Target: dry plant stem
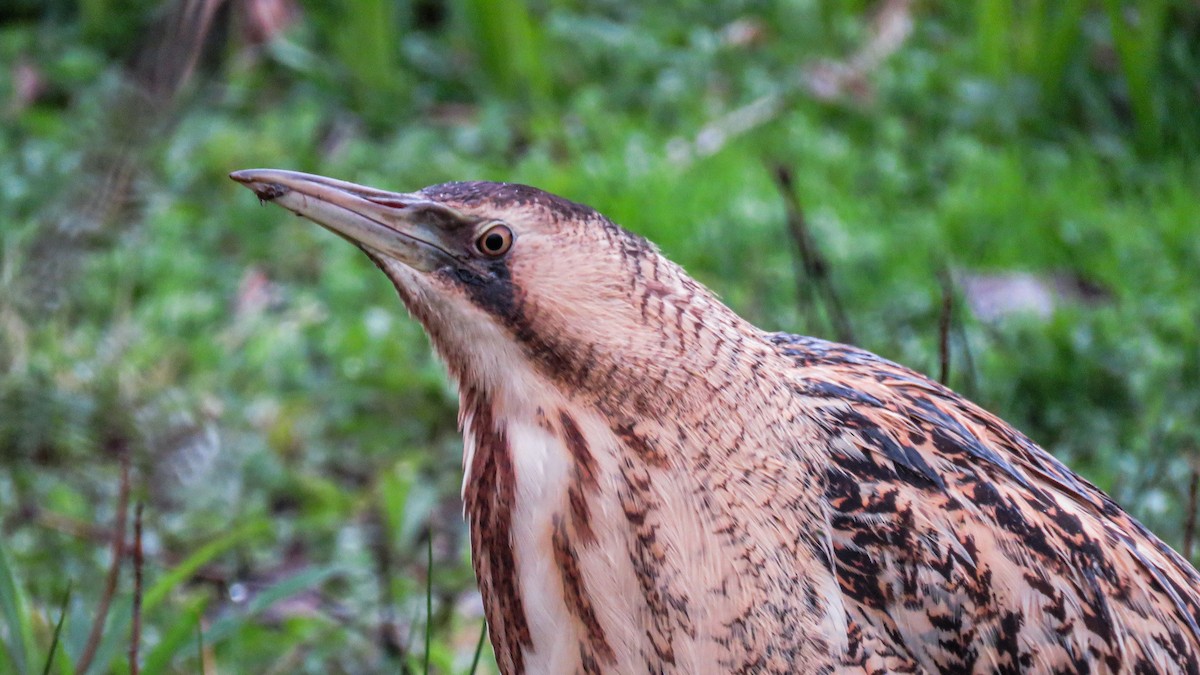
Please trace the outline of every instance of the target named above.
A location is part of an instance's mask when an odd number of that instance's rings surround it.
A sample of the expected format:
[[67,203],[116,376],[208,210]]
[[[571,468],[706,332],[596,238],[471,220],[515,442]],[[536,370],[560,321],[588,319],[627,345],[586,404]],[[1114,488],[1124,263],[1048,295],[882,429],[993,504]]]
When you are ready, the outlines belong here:
[[429,528],[427,543],[426,595],[426,617],[424,655],[424,671],[426,675],[430,672],[431,642],[433,628],[432,599],[433,575],[433,525],[431,521]]
[[139,671],[138,655],[141,629],[141,615],[143,580],[143,562],[142,529],[143,503],[139,501],[135,510],[133,563],[134,567],[134,584],[129,661],[131,675],[138,675]]
[[790,170],[780,164],[770,167],[785,204],[785,219],[789,232],[801,259],[801,267],[793,266],[797,298],[800,311],[804,314],[809,325],[813,325],[813,287],[809,281],[806,247],[805,223],[802,212],[792,189],[792,179]]
[[[813,286],[810,282],[803,261],[805,256],[800,252],[801,265],[792,264],[798,309],[803,316],[807,326],[815,326],[817,314],[815,304],[816,297]],[[785,206],[788,210],[785,218],[789,233],[799,252],[805,248],[802,242],[803,231],[797,228],[803,228],[802,214],[798,226],[794,219],[789,206]],[[789,197],[784,196],[786,205]],[[780,175],[777,170],[776,177]]]
[[948,384],[950,372],[950,353],[949,334],[952,320],[953,302],[953,295],[949,276],[944,270],[939,276],[941,288],[941,312],[939,318],[939,382],[944,385]]
[[102,527],[92,523],[53,512],[38,510],[32,519],[38,527],[49,529],[74,538],[85,540],[93,545],[112,541],[113,534],[109,528]]
[[1182,553],[1184,557],[1190,561],[1192,560],[1194,539],[1197,516],[1198,500],[1200,496],[1200,466],[1194,466],[1191,471],[1188,492],[1188,509],[1183,534]]
[[197,643],[200,666],[200,672],[204,675],[216,675],[217,672],[215,654],[211,645],[206,643],[204,639],[204,632],[207,627],[206,621],[202,620],[197,627]]
[[395,600],[393,592],[394,567],[392,553],[393,544],[390,530],[382,502],[378,501],[374,509],[373,517],[375,533],[375,539],[373,549],[380,607],[379,623],[377,630],[379,645],[388,659],[403,659],[408,650],[396,638]]
[[822,101],[850,99],[862,104],[869,103],[871,90],[869,78],[885,60],[901,48],[913,32],[912,0],[885,0],[872,18],[867,40],[856,52],[842,60],[823,59],[806,65],[800,78],[726,113],[704,125],[692,139],[685,141],[673,140],[671,145],[680,148],[674,153],[679,164],[687,165],[698,159],[714,155],[724,149],[731,141],[771,122],[789,110],[791,102],[803,95]]
[[797,291],[801,300],[808,295],[807,288],[811,285],[822,298],[832,329],[837,340],[844,343],[854,342],[854,335],[840,299],[829,277],[830,265],[819,250],[809,228],[800,202],[796,194],[791,170],[785,165],[777,163],[770,168],[784,202],[786,213],[785,220],[801,263],[801,269],[796,270]]
[[84,649],[76,665],[76,673],[86,673],[93,660],[101,638],[112,599],[116,589],[121,563],[125,554],[125,541],[127,514],[130,491],[130,471],[128,453],[122,457],[120,481],[115,522],[112,531],[112,559],[106,578],[104,588],[97,606],[96,614]]
[[978,390],[978,378],[967,334],[961,312],[952,319],[953,327],[957,335],[960,347],[961,361],[964,365],[963,372],[966,377],[966,382],[961,385],[969,395],[974,396]]

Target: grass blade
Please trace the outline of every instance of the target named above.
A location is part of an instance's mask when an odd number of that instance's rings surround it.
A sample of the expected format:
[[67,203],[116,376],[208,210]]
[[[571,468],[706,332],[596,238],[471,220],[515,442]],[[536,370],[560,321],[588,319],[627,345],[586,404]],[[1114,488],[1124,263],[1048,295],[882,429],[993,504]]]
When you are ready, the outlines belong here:
[[1011,64],[1009,38],[1013,22],[1013,9],[1009,0],[980,0],[975,7],[977,49],[985,72],[994,77],[1006,77],[1011,75]]
[[406,90],[406,69],[399,65],[397,45],[404,39],[398,15],[402,11],[393,0],[359,0],[342,6],[340,13],[342,19],[339,30],[332,31],[330,35],[337,58],[345,67],[350,77],[350,87],[359,107],[374,123],[387,124],[393,123],[391,115]]
[[269,530],[270,524],[266,519],[255,519],[232,530],[202,547],[164,576],[146,592],[143,608],[146,613],[154,610],[166,597],[171,590],[188,580],[205,564],[239,544],[242,540]]
[[[145,594],[141,610],[147,614],[151,613],[164,601],[171,590],[190,579],[202,566],[246,539],[269,530],[270,522],[265,519],[254,519],[232,530],[203,546],[153,584]],[[131,612],[123,611],[114,615],[112,624],[103,642],[96,663],[110,664],[116,654],[120,640],[126,639],[127,630],[132,619]]]
[[543,33],[534,20],[525,0],[466,0],[459,7],[482,70],[487,76],[487,82],[509,100],[524,100],[532,103],[535,109],[549,98],[551,78],[546,64],[552,60],[542,51],[545,41]]
[[211,598],[203,595],[191,601],[180,613],[179,619],[167,630],[158,643],[146,656],[143,669],[144,673],[154,673],[165,672],[173,659],[191,639],[193,630],[197,633],[200,646],[198,663],[203,663],[203,633],[201,627],[201,618]]
[[433,532],[431,527],[427,541],[427,574],[425,594],[427,619],[425,629],[424,673],[429,674],[430,666],[432,627],[433,616],[432,611],[433,562]]
[[207,645],[214,645],[231,636],[249,620],[278,602],[304,590],[317,587],[326,579],[342,571],[340,565],[307,569],[279,582],[260,593],[251,600],[245,610],[234,614],[226,615],[212,624],[206,635]]
[[1162,106],[1158,84],[1161,80],[1162,43],[1165,30],[1168,5],[1167,0],[1149,0],[1138,4],[1135,16],[1137,20],[1131,20],[1125,3],[1120,0],[1105,0],[1104,5],[1109,17],[1114,47],[1117,53],[1133,113],[1138,140],[1143,150],[1156,150],[1161,140]]
[[60,606],[60,614],[55,626],[51,644],[46,659],[43,670],[43,675],[49,675],[56,653],[67,609],[69,605],[72,591],[72,583],[69,581],[63,600]]
[[9,560],[2,540],[0,540],[0,616],[6,625],[5,640],[0,643],[17,672],[28,672],[29,665],[33,663],[36,652],[32,628],[24,596]]
[[481,658],[487,633],[487,622],[485,617],[482,622],[480,632],[469,673],[471,675],[475,675],[477,671]]

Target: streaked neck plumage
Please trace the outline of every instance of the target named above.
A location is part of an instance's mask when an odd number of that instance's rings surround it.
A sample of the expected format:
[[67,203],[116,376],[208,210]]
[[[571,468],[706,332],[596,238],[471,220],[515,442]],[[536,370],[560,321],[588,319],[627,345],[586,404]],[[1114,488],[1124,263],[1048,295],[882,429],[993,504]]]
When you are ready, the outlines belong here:
[[[841,607],[811,607],[814,598],[835,598],[827,541],[815,533],[782,532],[767,503],[787,503],[811,512],[802,522],[823,522],[817,485],[820,457],[804,458],[802,414],[788,410],[787,384],[762,375],[788,370],[764,335],[719,302],[710,292],[652,249],[641,248],[624,260],[630,276],[620,310],[603,317],[579,317],[517,295],[518,312],[506,326],[479,316],[448,317],[429,313],[462,310],[424,305],[417,278],[397,284],[409,308],[424,324],[458,384],[464,439],[464,501],[470,524],[474,562],[501,668],[507,673],[589,671],[588,662],[618,671],[639,670],[654,662],[698,673],[722,657],[731,671],[769,652],[818,664],[832,652],[824,636],[845,634]],[[785,650],[765,650],[763,642],[781,638],[736,629],[762,608],[736,598],[781,597],[770,610],[791,633]],[[734,596],[735,602],[706,603],[709,593]],[[782,460],[778,450],[787,446],[802,462]],[[789,589],[759,587],[767,579],[789,583]],[[750,541],[777,541],[777,548],[743,546]],[[721,607],[727,616],[705,616],[709,604]],[[705,631],[705,626],[726,626],[722,635]],[[561,626],[560,616],[574,616],[574,626]]]

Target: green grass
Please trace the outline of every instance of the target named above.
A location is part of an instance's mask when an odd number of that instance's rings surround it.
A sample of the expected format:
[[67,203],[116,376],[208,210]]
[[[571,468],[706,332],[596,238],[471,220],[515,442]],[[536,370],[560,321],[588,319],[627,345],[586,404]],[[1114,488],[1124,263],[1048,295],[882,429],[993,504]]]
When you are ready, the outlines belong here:
[[[958,289],[949,382],[1020,428],[1102,487],[1173,545],[1181,545],[1200,424],[1200,178],[1195,83],[1200,70],[1200,10],[1186,1],[916,3],[914,34],[868,79],[869,97],[822,103],[807,95],[801,68],[817,59],[844,58],[869,37],[869,3],[504,3],[373,3],[310,8],[268,46],[252,50],[223,18],[189,87],[162,109],[160,124],[120,144],[104,138],[107,126],[127,117],[118,82],[127,38],[150,26],[149,14],[108,10],[142,3],[96,0],[73,10],[61,2],[0,14],[0,60],[35,64],[45,86],[36,101],[0,111],[0,550],[0,671],[28,672],[46,664],[57,635],[51,672],[73,672],[94,622],[107,569],[122,456],[132,461],[134,499],[145,502],[142,672],[290,672],[471,671],[481,625],[457,495],[461,474],[455,398],[421,331],[405,314],[388,282],[359,252],[320,228],[264,207],[225,177],[232,169],[275,165],[404,190],[455,178],[527,182],[587,203],[652,239],[735,308],[763,327],[832,337],[826,315],[798,304],[784,208],[769,167],[785,164],[860,345],[928,373],[937,373],[942,273],[1019,272],[1079,277],[1103,291],[1098,303],[1068,303],[1050,318],[1016,317],[993,323],[973,318]],[[127,672],[133,573],[126,560],[92,672]],[[776,114],[705,155],[683,154],[707,125],[764,96],[783,101]],[[128,192],[99,190],[116,149],[133,168]],[[740,18],[760,27],[759,41],[729,42],[727,27]],[[92,228],[68,241],[48,235],[63,222]],[[0,91],[12,90],[15,71],[0,68]],[[485,646],[480,673],[494,670]]]

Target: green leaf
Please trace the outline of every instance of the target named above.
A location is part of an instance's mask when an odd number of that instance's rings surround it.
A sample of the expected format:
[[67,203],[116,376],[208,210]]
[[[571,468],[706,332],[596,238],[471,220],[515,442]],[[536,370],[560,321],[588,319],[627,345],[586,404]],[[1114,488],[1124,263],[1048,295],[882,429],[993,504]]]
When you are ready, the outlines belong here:
[[205,634],[205,644],[215,645],[238,631],[242,626],[262,612],[278,602],[302,591],[317,587],[328,578],[344,570],[340,564],[307,569],[276,583],[254,597],[244,610],[229,614],[216,621]]
[[60,638],[71,596],[72,586],[69,582],[61,604],[59,616],[54,629],[52,641],[45,660],[43,671],[43,675],[48,675],[54,662],[55,656],[59,648]]
[[208,596],[194,598],[179,614],[179,618],[174,622],[151,652],[146,656],[143,666],[143,672],[149,675],[165,671],[176,655],[185,650],[190,652],[194,633],[199,625],[202,616],[210,600]]
[[490,85],[500,94],[511,100],[525,101],[537,106],[548,100],[551,79],[545,64],[551,61],[544,52],[545,39],[539,27],[535,23],[524,0],[465,0],[459,5],[471,44]]
[[145,595],[143,603],[143,611],[148,613],[154,610],[166,597],[171,590],[191,578],[203,565],[232,548],[242,540],[270,530],[270,522],[265,519],[254,519],[234,529],[200,548],[149,588]]
[[[170,591],[190,579],[203,565],[232,548],[243,540],[270,530],[270,520],[261,518],[252,520],[239,526],[201,547],[150,587],[143,597],[142,610],[145,615],[149,615],[165,600]],[[128,629],[132,618],[129,609],[129,596],[125,596],[124,601],[110,619],[104,638],[94,663],[116,667],[113,663],[121,645],[128,641]]]
[[[1121,0],[1105,0],[1104,4],[1109,17],[1113,40],[1134,114],[1139,144],[1143,150],[1156,150],[1161,142],[1161,127],[1163,115],[1159,85],[1161,80],[1162,44],[1170,0],[1143,0],[1132,10]],[[1127,13],[1131,11],[1136,12],[1131,19]]]
[[33,663],[37,662],[37,654],[29,612],[25,598],[10,562],[3,541],[0,539],[0,615],[5,625],[3,646],[5,653],[17,672],[28,672]]

